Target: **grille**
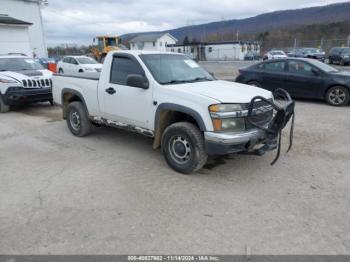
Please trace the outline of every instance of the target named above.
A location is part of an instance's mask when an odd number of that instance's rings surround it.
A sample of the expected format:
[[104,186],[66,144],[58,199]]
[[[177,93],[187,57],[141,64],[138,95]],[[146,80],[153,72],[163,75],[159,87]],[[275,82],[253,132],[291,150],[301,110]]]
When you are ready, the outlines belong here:
[[51,79],[47,79],[35,80],[29,79],[27,80],[23,80],[22,82],[24,87],[44,87],[42,88],[52,87],[52,81]]
[[[254,104],[254,109],[256,109],[256,114],[255,114],[248,119],[250,120],[249,122],[247,117],[245,120],[246,128],[248,130],[256,128],[255,126],[250,123],[252,122],[259,126],[264,126],[266,125],[272,120],[274,112],[272,108],[268,111],[264,110],[259,110],[259,108],[270,106],[269,104],[264,101],[256,101]],[[244,106],[246,110],[248,110],[250,104],[245,104]]]

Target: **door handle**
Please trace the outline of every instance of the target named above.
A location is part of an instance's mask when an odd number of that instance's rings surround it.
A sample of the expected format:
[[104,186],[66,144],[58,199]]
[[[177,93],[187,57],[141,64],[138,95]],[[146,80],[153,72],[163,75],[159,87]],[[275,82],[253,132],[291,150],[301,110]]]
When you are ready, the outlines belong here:
[[113,88],[111,87],[107,89],[104,91],[111,95],[115,94],[116,92],[117,91]]

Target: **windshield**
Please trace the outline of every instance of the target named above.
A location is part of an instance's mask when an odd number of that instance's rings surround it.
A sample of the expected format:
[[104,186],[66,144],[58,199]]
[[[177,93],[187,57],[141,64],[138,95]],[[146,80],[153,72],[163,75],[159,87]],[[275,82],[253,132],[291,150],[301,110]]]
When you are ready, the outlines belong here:
[[87,57],[81,57],[77,58],[77,59],[80,64],[97,64],[99,63],[95,60],[91,58]]
[[42,65],[39,63],[30,58],[23,57],[25,58],[0,58],[0,71],[17,71],[36,70],[40,70],[44,69]]
[[310,60],[310,64],[311,63],[320,69],[326,72],[338,72],[338,70],[326,64],[316,60]]
[[272,51],[271,54],[274,55],[284,55],[286,54],[282,51]]
[[154,54],[150,55],[139,55],[157,82],[161,84],[176,84],[193,82],[206,81],[211,81],[215,80],[212,76],[195,62],[188,57],[183,55],[161,54]]
[[340,52],[343,54],[345,54],[349,55],[350,53],[350,48],[342,48],[344,49]]
[[305,49],[304,52],[307,53],[321,53],[323,52],[319,49],[313,48],[309,48],[311,49]]

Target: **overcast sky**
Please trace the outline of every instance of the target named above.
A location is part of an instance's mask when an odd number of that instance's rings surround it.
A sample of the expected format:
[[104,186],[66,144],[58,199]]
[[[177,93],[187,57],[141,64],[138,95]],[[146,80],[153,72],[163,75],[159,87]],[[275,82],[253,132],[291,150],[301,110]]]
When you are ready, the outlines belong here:
[[235,0],[49,0],[49,5],[43,8],[43,16],[48,46],[64,43],[91,44],[94,36],[104,34],[115,34],[119,35],[132,32],[155,31],[171,29],[183,26],[204,23],[213,21],[245,18],[272,11],[291,9],[322,5],[346,1],[342,0],[295,0],[291,1],[279,0],[253,0],[249,1]]

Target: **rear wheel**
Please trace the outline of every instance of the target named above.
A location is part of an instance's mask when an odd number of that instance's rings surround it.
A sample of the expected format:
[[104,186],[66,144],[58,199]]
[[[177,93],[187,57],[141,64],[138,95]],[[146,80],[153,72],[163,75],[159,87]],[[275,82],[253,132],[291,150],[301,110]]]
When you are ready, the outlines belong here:
[[251,81],[246,84],[257,87],[261,87],[261,84],[257,81]]
[[344,106],[348,104],[350,99],[350,97],[349,90],[346,88],[342,86],[334,86],[329,89],[326,95],[326,99],[327,103],[333,106]]
[[4,103],[3,99],[0,93],[0,113],[5,113],[9,111],[10,109],[10,107]]
[[75,136],[82,137],[86,136],[90,134],[92,129],[92,124],[84,107],[82,103],[80,102],[73,102],[68,105],[67,112],[67,123],[68,127],[70,130]]
[[204,141],[203,135],[197,127],[191,123],[187,122],[181,122],[170,125],[164,132],[162,138],[162,151],[164,155],[166,161],[171,168],[178,172],[185,174],[190,174],[195,172],[202,168],[206,162],[208,157],[205,150]]
[[330,59],[328,60],[329,64],[333,64],[333,61]]

